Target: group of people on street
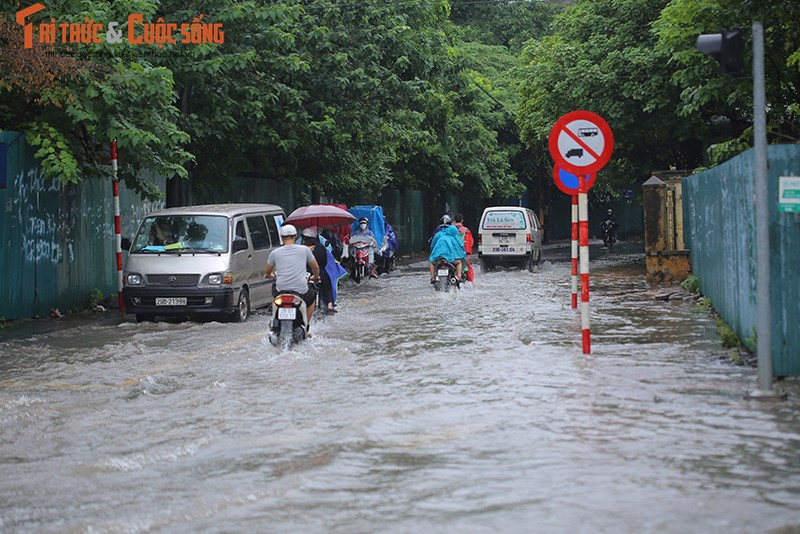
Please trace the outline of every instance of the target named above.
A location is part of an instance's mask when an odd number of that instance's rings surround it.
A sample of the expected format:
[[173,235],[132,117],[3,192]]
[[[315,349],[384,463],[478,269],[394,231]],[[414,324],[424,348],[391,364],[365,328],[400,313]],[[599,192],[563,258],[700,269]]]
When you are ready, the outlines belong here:
[[[320,303],[325,305],[325,314],[336,314],[337,282],[346,272],[340,264],[344,245],[334,231],[326,230],[320,234],[316,226],[305,227],[302,231],[299,243],[297,228],[291,224],[283,224],[279,230],[284,245],[270,253],[265,268],[265,276],[274,279],[273,295],[286,291],[290,291],[301,295],[307,306],[309,324],[315,310],[316,290],[308,281],[318,284],[320,295]],[[379,247],[366,218],[361,218],[358,227],[350,235],[349,242],[361,240],[368,241],[375,250]],[[388,244],[382,248],[381,253],[395,253],[398,245],[395,232],[384,216],[385,232],[388,237]],[[370,255],[370,277],[377,278],[377,264]],[[309,280],[308,273],[312,275]]]
[[455,217],[455,225],[449,214],[443,215],[430,241],[429,270],[432,284],[436,282],[435,269],[435,262],[442,258],[455,266],[456,276],[460,282],[464,280],[463,273],[466,266],[467,272],[466,281],[474,282],[474,272],[468,258],[472,252],[474,241],[471,231],[463,223],[463,215],[459,213]]
[[[310,280],[319,285],[320,300],[326,307],[325,314],[336,314],[337,282],[345,272],[339,263],[345,246],[335,233],[328,230],[321,232],[313,226],[303,229],[298,243],[298,230],[293,224],[283,224],[279,230],[284,244],[270,254],[265,267],[266,276],[274,279],[273,292],[291,291],[302,295],[308,309],[309,323],[315,309],[316,291],[308,282],[308,273],[312,273]],[[453,217],[445,213],[430,240],[430,254],[428,258],[431,281],[435,282],[435,262],[442,258],[454,265],[458,280],[474,281],[474,272],[468,256],[473,252],[474,241],[471,231],[465,226],[462,213]],[[366,218],[361,218],[357,227],[349,237],[349,243],[360,241],[369,242],[374,251],[378,251],[378,244]],[[380,253],[394,253],[397,248],[397,236],[384,217],[386,239]],[[371,253],[370,260],[370,277],[377,278],[377,263]]]

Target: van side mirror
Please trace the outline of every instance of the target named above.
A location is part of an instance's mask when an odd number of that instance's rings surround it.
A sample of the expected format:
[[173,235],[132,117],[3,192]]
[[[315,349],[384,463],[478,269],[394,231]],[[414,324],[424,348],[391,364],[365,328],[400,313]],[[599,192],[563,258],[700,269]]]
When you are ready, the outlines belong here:
[[131,247],[131,242],[129,238],[125,237],[121,239],[121,249],[124,251],[129,251]]
[[240,237],[236,237],[232,243],[232,252],[235,253],[239,251],[248,250],[248,244],[247,239]]

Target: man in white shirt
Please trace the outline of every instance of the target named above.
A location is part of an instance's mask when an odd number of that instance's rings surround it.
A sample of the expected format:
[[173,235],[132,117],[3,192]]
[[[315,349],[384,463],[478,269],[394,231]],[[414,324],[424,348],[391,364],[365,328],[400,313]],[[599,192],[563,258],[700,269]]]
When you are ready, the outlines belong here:
[[314,289],[309,286],[307,280],[307,266],[311,268],[314,280],[319,282],[320,276],[319,266],[309,248],[296,243],[297,237],[297,230],[292,224],[284,224],[280,230],[284,245],[270,253],[265,268],[266,276],[275,279],[273,287],[273,294],[283,291],[292,291],[301,295],[307,306],[308,325],[313,314],[316,295]]

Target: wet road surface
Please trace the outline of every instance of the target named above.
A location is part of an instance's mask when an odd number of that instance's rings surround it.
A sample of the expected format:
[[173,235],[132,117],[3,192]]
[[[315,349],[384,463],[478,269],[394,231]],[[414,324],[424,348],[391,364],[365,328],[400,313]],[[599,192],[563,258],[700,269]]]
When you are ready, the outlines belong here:
[[592,355],[581,354],[579,312],[570,308],[569,263],[559,250],[534,273],[519,271],[478,272],[477,283],[456,293],[434,293],[418,264],[341,291],[340,313],[312,325],[313,339],[284,352],[266,342],[268,317],[263,311],[244,324],[142,323],[95,315],[22,323],[0,331],[0,532],[339,532],[346,533],[711,532],[730,533],[785,532],[800,528],[800,415],[796,383],[788,381],[789,401],[776,404],[743,400],[756,383],[756,370],[726,362],[710,315],[690,300],[656,300],[645,280],[642,254],[619,247],[611,254],[592,249]]

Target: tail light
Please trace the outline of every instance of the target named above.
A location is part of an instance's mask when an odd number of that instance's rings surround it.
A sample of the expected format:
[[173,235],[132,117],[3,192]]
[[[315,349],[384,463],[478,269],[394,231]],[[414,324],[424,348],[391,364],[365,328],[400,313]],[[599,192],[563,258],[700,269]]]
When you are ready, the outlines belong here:
[[482,234],[480,233],[478,233],[477,240],[478,245],[481,245],[482,243]]
[[530,243],[532,242],[531,235],[529,232],[527,235],[526,233],[526,243]]
[[290,305],[294,304],[295,297],[291,295],[281,295],[274,299],[274,303],[278,306],[281,306],[285,304],[290,304]]

